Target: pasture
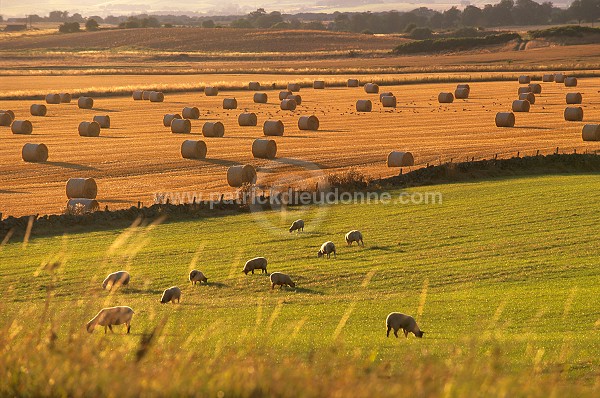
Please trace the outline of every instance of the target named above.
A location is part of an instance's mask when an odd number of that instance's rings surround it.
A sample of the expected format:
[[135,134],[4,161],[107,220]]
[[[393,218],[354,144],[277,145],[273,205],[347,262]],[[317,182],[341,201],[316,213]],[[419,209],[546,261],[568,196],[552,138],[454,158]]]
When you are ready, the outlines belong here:
[[[416,396],[502,396],[597,395],[599,383],[599,275],[596,265],[599,250],[592,237],[600,220],[596,205],[600,190],[596,173],[570,176],[550,176],[426,187],[443,195],[443,203],[435,205],[355,204],[290,209],[286,212],[265,212],[157,225],[138,225],[128,229],[39,238],[25,244],[13,241],[0,248],[0,289],[3,293],[0,315],[0,368],[7,377],[0,382],[1,394],[86,395],[90,387],[98,394],[138,395],[142,393],[238,396],[338,396],[353,391],[352,396],[397,396],[399,392]],[[100,327],[89,337],[83,325],[103,306],[127,305],[135,309],[131,336],[120,327],[106,337]],[[385,316],[393,310],[413,314],[426,334],[424,338],[385,338]],[[267,276],[242,274],[244,261],[259,254],[269,258],[269,271],[289,273],[298,286],[271,291]],[[131,286],[109,294],[99,286],[106,273],[125,268],[132,274]],[[159,304],[162,289],[175,285],[183,288],[182,304]],[[356,227],[365,235],[365,248],[345,247],[343,234]],[[331,239],[339,246],[337,259],[317,259],[316,252],[323,241]],[[186,277],[193,267],[201,270],[209,277],[209,285],[191,287]],[[308,223],[304,233],[289,234],[286,227],[300,216]]]
[[[542,91],[529,113],[516,113],[516,128],[498,128],[493,124],[496,112],[509,111],[519,86],[517,82],[492,82],[472,83],[469,100],[457,100],[451,104],[439,104],[436,97],[440,91],[453,91],[456,85],[452,83],[382,86],[379,91],[392,91],[398,98],[398,108],[382,108],[378,95],[365,93],[363,88],[330,88],[323,90],[301,89],[302,103],[294,112],[279,110],[278,90],[268,90],[268,104],[254,104],[251,91],[227,91],[210,98],[199,92],[166,94],[165,102],[134,101],[131,97],[96,97],[93,110],[79,110],[75,100],[69,104],[49,105],[47,117],[29,116],[29,106],[40,101],[24,100],[0,101],[0,109],[12,109],[19,119],[27,118],[33,122],[33,134],[29,136],[13,135],[8,127],[0,127],[4,144],[0,149],[0,166],[6,175],[0,194],[0,211],[14,215],[60,213],[65,205],[64,183],[71,177],[94,177],[99,184],[99,204],[113,208],[124,208],[141,203],[152,204],[156,192],[169,192],[232,197],[236,190],[226,186],[225,172],[230,165],[249,163],[258,168],[258,186],[268,187],[276,181],[284,183],[295,175],[312,183],[328,174],[354,169],[374,178],[395,175],[399,169],[385,167],[386,156],[391,150],[412,151],[417,167],[442,162],[521,155],[552,152],[595,151],[600,148],[598,142],[582,142],[581,129],[584,123],[599,123],[600,113],[596,92],[600,89],[600,78],[581,79],[577,88],[567,88],[557,83],[542,83]],[[262,125],[266,119],[282,120],[285,126],[284,137],[274,137],[278,146],[277,159],[271,160],[252,159],[251,146],[253,140],[262,136]],[[197,106],[201,113],[200,120],[192,120],[192,134],[174,134],[161,123],[165,113],[180,113],[184,106]],[[566,122],[563,117],[566,92],[579,91],[583,96],[584,122]],[[92,121],[93,115],[110,115],[112,128],[102,130],[99,138],[81,137],[76,132],[80,121]],[[49,161],[38,165],[21,161],[21,148],[26,142],[43,143],[49,147]],[[207,159],[198,161],[181,159],[180,144],[187,139],[204,139],[208,148]],[[200,131],[206,121],[221,121],[225,127],[224,138],[204,138]],[[314,115],[320,119],[320,131],[300,131],[296,123],[301,115]],[[244,111],[256,112],[258,119],[257,127],[238,127],[237,116]],[[355,104],[357,99],[372,99],[374,106],[373,113],[356,113]],[[222,110],[222,100],[234,96],[238,102],[238,110]],[[99,82],[117,84],[127,81],[127,76],[108,77],[96,77]],[[70,77],[52,77],[56,82]]]

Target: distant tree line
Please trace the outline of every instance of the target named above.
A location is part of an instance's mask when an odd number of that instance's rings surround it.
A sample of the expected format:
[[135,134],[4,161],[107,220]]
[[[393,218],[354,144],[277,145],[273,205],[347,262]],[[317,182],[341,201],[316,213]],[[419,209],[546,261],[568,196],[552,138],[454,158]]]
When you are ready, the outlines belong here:
[[[53,11],[46,17],[30,16],[31,22],[45,21],[83,24],[93,19],[97,26],[85,26],[87,30],[98,29],[98,24],[107,24],[116,25],[120,28],[131,28],[185,26],[201,26],[207,28],[216,28],[225,26],[250,29],[254,28],[299,29],[325,30],[364,33],[409,33],[416,28],[426,28],[430,30],[445,30],[466,27],[484,28],[496,26],[562,24],[572,21],[595,23],[600,17],[600,0],[574,0],[567,9],[557,8],[550,0],[541,3],[531,0],[502,0],[498,3],[485,5],[482,9],[471,4],[460,10],[456,6],[442,12],[423,7],[407,12],[394,11],[373,13],[369,12],[351,13],[347,12],[317,13],[283,14],[277,11],[267,12],[261,8],[244,16],[194,17],[182,15],[164,15],[110,16],[103,18],[96,16],[85,18],[79,13],[71,15],[66,11]],[[416,30],[416,35],[427,35],[427,29]],[[74,24],[64,26],[63,30],[74,30]]]

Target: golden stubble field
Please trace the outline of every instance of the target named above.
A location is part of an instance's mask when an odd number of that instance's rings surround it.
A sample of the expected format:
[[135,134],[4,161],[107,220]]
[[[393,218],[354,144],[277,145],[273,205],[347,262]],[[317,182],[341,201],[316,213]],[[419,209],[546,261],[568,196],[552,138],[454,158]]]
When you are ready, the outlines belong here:
[[[580,79],[577,89],[570,89],[555,83],[542,83],[543,89],[530,113],[516,114],[516,128],[495,128],[494,119],[496,112],[510,110],[512,101],[517,97],[518,82],[471,83],[471,99],[441,105],[436,102],[439,91],[453,91],[455,84],[431,84],[381,87],[381,91],[392,91],[398,98],[398,107],[394,109],[381,108],[378,95],[366,94],[362,88],[301,89],[302,103],[295,112],[280,111],[276,91],[269,91],[269,104],[255,104],[249,91],[223,92],[217,97],[207,97],[199,92],[166,95],[165,103],[134,101],[129,97],[95,98],[94,110],[78,110],[75,100],[71,104],[49,105],[47,117],[30,117],[29,105],[40,101],[0,101],[0,109],[13,109],[19,118],[33,121],[34,131],[31,136],[13,135],[8,127],[0,127],[0,211],[7,215],[61,213],[66,201],[65,184],[69,177],[93,177],[98,182],[100,203],[114,209],[136,205],[138,201],[150,205],[156,192],[191,192],[233,195],[236,190],[226,186],[226,170],[232,164],[251,163],[258,169],[258,185],[266,185],[296,175],[303,177],[320,176],[352,169],[374,177],[384,177],[397,174],[399,170],[386,168],[386,156],[390,150],[412,151],[418,167],[447,160],[463,161],[467,158],[509,157],[520,154],[549,153],[559,147],[561,152],[600,151],[600,143],[582,142],[581,129],[585,123],[600,123],[599,79]],[[278,146],[278,159],[271,161],[251,158],[251,146],[254,139],[263,137],[261,124],[268,119],[281,119],[286,128],[284,137],[274,137]],[[201,118],[192,122],[192,134],[173,134],[161,124],[164,113],[180,112],[184,106],[197,106],[201,111]],[[565,93],[578,90],[584,96],[584,122],[564,122]],[[79,122],[104,114],[110,115],[112,128],[103,130],[98,138],[80,137],[77,132]],[[21,148],[27,142],[47,144],[50,154],[48,162],[40,165],[21,161]],[[203,139],[208,147],[207,160],[185,160],[180,157],[180,144],[187,139]],[[224,138],[204,138],[201,133],[203,122],[222,121],[226,130]],[[300,131],[297,126],[299,115],[317,115],[322,123],[319,132]],[[238,127],[237,118],[242,111],[257,112],[259,122],[257,127]],[[372,99],[375,105],[372,113],[355,113],[356,99]],[[237,97],[239,110],[222,110],[222,100],[227,97]]]

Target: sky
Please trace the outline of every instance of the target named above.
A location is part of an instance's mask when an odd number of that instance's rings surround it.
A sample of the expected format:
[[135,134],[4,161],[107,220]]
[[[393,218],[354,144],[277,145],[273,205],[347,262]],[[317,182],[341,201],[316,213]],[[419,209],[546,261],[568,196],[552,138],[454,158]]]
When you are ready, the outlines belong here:
[[[468,4],[473,4],[481,7],[485,4],[496,2],[500,0],[415,0],[409,1],[379,0],[230,0],[81,0],[0,0],[0,15],[7,17],[22,17],[28,14],[35,14],[43,16],[54,10],[68,11],[72,14],[77,12],[83,15],[98,15],[103,17],[109,15],[127,15],[145,13],[178,14],[233,15],[238,14],[245,14],[258,8],[264,8],[268,11],[278,11],[286,13],[307,12],[360,11],[385,11],[390,10],[407,11],[423,6],[439,10],[447,9],[453,6],[463,7]],[[554,5],[561,6],[570,3],[571,0],[555,0]]]

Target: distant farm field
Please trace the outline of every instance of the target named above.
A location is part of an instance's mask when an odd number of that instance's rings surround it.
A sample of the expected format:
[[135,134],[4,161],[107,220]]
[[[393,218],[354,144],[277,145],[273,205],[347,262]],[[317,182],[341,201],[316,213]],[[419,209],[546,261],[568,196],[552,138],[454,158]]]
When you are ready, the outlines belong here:
[[[600,143],[582,142],[581,135],[582,122],[564,122],[565,93],[576,90],[583,94],[584,121],[588,123],[600,122],[599,98],[600,79],[580,79],[577,89],[569,89],[554,83],[545,83],[530,113],[516,113],[516,128],[496,128],[494,122],[496,112],[509,111],[513,100],[517,97],[518,82],[471,83],[471,98],[441,105],[436,100],[440,91],[453,91],[455,84],[430,84],[381,87],[381,91],[392,91],[398,98],[397,109],[381,108],[378,95],[366,94],[362,88],[301,89],[303,103],[293,112],[279,110],[278,91],[268,91],[269,104],[254,104],[250,91],[224,92],[217,97],[207,97],[199,92],[166,95],[165,103],[134,101],[129,97],[96,98],[93,110],[78,110],[76,103],[49,106],[48,117],[29,116],[29,106],[37,101],[0,101],[0,109],[13,109],[19,119],[31,119],[35,131],[29,136],[13,135],[7,127],[0,128],[3,144],[0,150],[0,166],[3,176],[0,192],[0,212],[12,215],[59,213],[65,205],[65,182],[71,177],[94,177],[99,184],[99,202],[112,208],[128,207],[138,203],[151,204],[156,192],[189,192],[232,196],[235,190],[226,186],[225,174],[229,165],[249,163],[258,168],[258,184],[263,187],[297,174],[308,180],[351,169],[373,177],[384,177],[396,174],[399,170],[386,168],[386,155],[393,150],[412,151],[418,168],[430,163],[508,156],[554,152],[595,151],[600,149]],[[268,119],[282,119],[286,129],[283,137],[274,137],[278,146],[277,160],[269,161],[252,159],[251,141],[262,136],[262,123]],[[179,113],[184,106],[197,106],[201,112],[200,120],[192,120],[192,135],[173,134],[161,124],[164,113]],[[94,115],[111,115],[111,129],[103,129],[99,138],[86,138],[78,136],[77,127],[81,121],[92,120]],[[180,144],[187,139],[203,139],[208,145],[207,159],[201,161],[183,160],[180,154]],[[48,163],[36,164],[21,161],[21,148],[27,142],[44,143],[50,148]],[[201,129],[205,121],[222,121],[225,127],[225,138],[202,138]],[[320,131],[299,131],[297,124],[299,116],[315,114],[321,121]],[[242,111],[257,112],[258,127],[238,127],[237,118]],[[356,113],[355,104],[357,99],[371,99],[375,105],[372,113]],[[222,110],[222,102],[224,97],[237,97],[238,110]],[[52,77],[59,83],[63,77]]]
[[[467,396],[498,397],[599,396],[600,279],[596,235],[600,217],[595,204],[600,198],[600,181],[596,174],[511,179],[426,187],[443,195],[443,203],[405,205],[380,203],[315,206],[172,223],[33,239],[26,245],[14,239],[0,249],[0,333],[0,395],[88,396],[91,388],[99,395],[137,396],[148,394],[251,397],[264,395],[307,397],[338,396]],[[83,326],[101,307],[126,304],[135,310],[131,335],[125,335],[123,325],[107,336],[100,327],[90,337]],[[267,275],[243,275],[243,262],[255,256],[267,256],[269,272],[287,272],[297,283],[296,288],[271,291]],[[385,316],[394,310],[413,315],[426,333],[424,339],[386,337]],[[100,289],[105,274],[122,268],[132,273],[131,286],[112,293]],[[175,284],[183,290],[181,304],[159,304],[162,290]],[[355,227],[364,233],[365,247],[345,247],[344,234]],[[327,239],[338,245],[337,259],[317,259],[316,250]],[[196,267],[208,276],[208,285],[191,286],[186,275]],[[307,221],[304,233],[289,234],[286,227],[298,217]]]

